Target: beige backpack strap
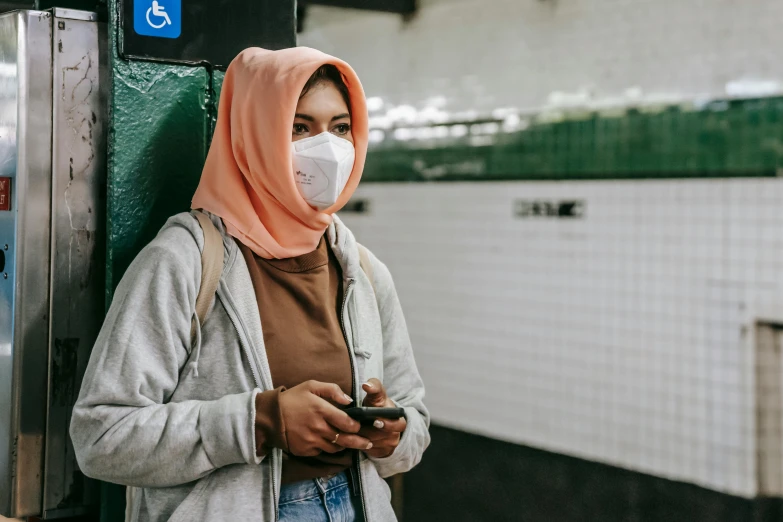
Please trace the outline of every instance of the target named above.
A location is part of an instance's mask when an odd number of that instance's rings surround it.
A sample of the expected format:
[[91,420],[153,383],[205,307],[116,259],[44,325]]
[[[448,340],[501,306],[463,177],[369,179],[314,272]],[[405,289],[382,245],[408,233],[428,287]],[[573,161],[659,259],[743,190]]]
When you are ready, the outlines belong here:
[[372,265],[369,256],[369,251],[361,244],[357,243],[360,259],[360,266],[367,276],[372,286],[373,292],[375,292],[375,288],[374,273]]
[[[215,295],[223,269],[224,253],[222,237],[208,216],[202,212],[196,212],[195,215],[204,233],[204,246],[201,254],[202,266],[201,282],[196,301],[196,315],[198,319],[198,324],[203,325]],[[191,339],[195,339],[197,324],[194,317],[191,328]]]

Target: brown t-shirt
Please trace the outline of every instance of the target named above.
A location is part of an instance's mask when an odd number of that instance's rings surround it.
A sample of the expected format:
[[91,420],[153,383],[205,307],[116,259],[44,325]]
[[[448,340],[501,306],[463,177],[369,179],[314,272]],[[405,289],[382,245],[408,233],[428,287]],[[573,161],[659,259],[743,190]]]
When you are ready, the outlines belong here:
[[281,447],[284,451],[282,482],[287,483],[330,475],[348,469],[352,462],[352,453],[346,450],[333,454],[323,453],[316,457],[298,457],[287,453],[278,402],[280,388],[290,388],[309,380],[338,384],[345,393],[353,396],[353,385],[350,359],[341,324],[343,289],[341,268],[323,236],[315,251],[293,258],[268,260],[259,257],[244,245],[238,242],[249,269],[258,303],[266,351],[273,381],[276,391],[264,392],[263,405],[256,414],[260,415],[264,453],[271,446]]

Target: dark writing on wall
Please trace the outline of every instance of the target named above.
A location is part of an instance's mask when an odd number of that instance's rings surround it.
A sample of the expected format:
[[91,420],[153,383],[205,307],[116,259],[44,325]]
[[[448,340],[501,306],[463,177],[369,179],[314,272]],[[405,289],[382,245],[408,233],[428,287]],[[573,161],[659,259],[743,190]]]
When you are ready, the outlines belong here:
[[514,215],[519,218],[545,217],[548,218],[583,218],[585,215],[586,203],[581,200],[518,200],[514,202]]

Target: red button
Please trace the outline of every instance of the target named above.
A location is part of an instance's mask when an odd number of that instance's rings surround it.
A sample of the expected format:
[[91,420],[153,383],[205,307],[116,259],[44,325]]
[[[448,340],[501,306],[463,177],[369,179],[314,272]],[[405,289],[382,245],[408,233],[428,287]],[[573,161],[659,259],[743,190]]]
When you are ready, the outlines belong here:
[[0,211],[11,211],[11,177],[0,177]]

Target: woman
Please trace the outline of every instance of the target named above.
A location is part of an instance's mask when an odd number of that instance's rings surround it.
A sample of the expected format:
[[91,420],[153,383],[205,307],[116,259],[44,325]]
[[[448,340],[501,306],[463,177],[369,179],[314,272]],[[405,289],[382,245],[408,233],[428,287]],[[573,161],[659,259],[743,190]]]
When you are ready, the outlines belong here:
[[[367,147],[368,121],[363,91],[355,72],[345,63],[310,48],[279,50],[246,49],[229,67],[224,82],[216,130],[192,207],[205,210],[222,237],[224,265],[216,295],[204,323],[191,330],[201,279],[204,232],[192,213],[172,217],[156,238],[140,253],[120,283],[89,363],[70,429],[81,470],[91,477],[135,487],[127,517],[135,521],[256,520],[393,521],[389,490],[382,478],[409,470],[418,463],[429,442],[427,411],[423,404],[424,389],[416,367],[400,305],[388,269],[370,254],[370,271],[361,269],[358,245],[350,231],[333,215],[348,201],[360,180]],[[350,404],[405,407],[405,418],[361,426],[340,409]]]

